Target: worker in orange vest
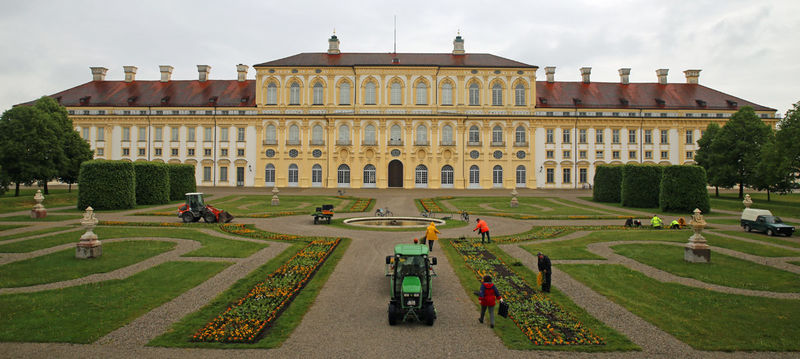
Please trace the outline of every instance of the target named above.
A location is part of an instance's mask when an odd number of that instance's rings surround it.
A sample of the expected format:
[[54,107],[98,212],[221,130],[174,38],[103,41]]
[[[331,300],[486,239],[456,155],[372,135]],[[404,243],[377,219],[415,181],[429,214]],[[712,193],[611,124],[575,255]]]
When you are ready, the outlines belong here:
[[486,243],[491,243],[489,232],[489,228],[486,222],[482,220],[479,218],[476,219],[477,224],[473,231],[473,232],[478,230],[481,235],[481,242],[484,243],[484,239],[486,239]]

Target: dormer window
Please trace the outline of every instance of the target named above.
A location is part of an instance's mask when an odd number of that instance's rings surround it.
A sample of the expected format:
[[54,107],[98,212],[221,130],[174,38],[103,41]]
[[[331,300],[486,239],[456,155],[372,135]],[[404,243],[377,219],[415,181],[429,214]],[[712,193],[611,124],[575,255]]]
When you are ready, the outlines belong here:
[[702,107],[706,107],[707,105],[706,101],[698,99],[696,100],[697,106]]
[[581,105],[582,101],[582,100],[577,98],[573,98],[573,102],[575,106],[577,106]]
[[655,98],[655,103],[656,101],[657,105],[662,107],[665,106],[666,103],[665,100],[659,98]]
[[244,103],[248,102],[249,98],[249,96],[244,96],[246,97],[242,97],[240,100],[240,103]]
[[79,103],[82,105],[88,104],[91,97],[92,96],[84,96],[86,97],[82,97],[79,99]]
[[733,107],[734,108],[738,107],[738,103],[735,101],[730,100],[726,100],[727,103],[729,107]]
[[130,105],[134,103],[137,99],[137,97],[136,96],[132,96],[127,99],[127,103]]
[[544,105],[548,104],[547,103],[547,99],[543,97],[539,97],[539,102]]
[[162,103],[160,104],[167,104],[169,101],[170,100],[170,96],[166,96],[162,98],[160,102]]
[[628,106],[629,104],[629,100],[624,98],[620,98],[619,100],[621,105],[624,106]]
[[212,96],[214,97],[210,97],[208,101],[209,104],[216,104],[216,103],[218,99],[218,97],[216,96]]

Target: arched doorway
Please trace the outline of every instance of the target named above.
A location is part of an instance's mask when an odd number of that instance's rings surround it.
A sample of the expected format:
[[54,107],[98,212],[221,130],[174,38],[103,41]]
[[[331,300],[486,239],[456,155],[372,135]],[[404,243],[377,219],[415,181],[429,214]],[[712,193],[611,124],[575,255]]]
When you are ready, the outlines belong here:
[[397,160],[391,160],[388,166],[388,187],[403,187],[403,165],[401,161]]

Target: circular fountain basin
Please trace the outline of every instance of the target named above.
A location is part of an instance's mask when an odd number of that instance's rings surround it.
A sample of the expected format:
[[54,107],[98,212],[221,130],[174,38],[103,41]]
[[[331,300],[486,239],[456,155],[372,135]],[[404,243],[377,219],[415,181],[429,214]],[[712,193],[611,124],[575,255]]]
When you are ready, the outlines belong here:
[[360,217],[356,218],[350,218],[343,221],[346,224],[354,226],[363,227],[388,228],[423,228],[428,226],[432,222],[438,225],[443,225],[447,224],[444,220],[432,218],[414,217]]

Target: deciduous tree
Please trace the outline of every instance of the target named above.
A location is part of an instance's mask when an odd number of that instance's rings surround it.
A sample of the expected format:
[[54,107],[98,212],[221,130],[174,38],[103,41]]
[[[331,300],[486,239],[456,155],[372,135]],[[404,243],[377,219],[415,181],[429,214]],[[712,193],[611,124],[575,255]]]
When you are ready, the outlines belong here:
[[719,180],[721,186],[739,184],[739,198],[743,198],[744,187],[753,185],[755,181],[755,168],[760,160],[761,146],[769,140],[772,129],[758,118],[753,108],[746,106],[736,112],[720,130],[718,135],[713,138],[710,151],[719,156],[720,164],[724,167],[715,174],[715,179]]

